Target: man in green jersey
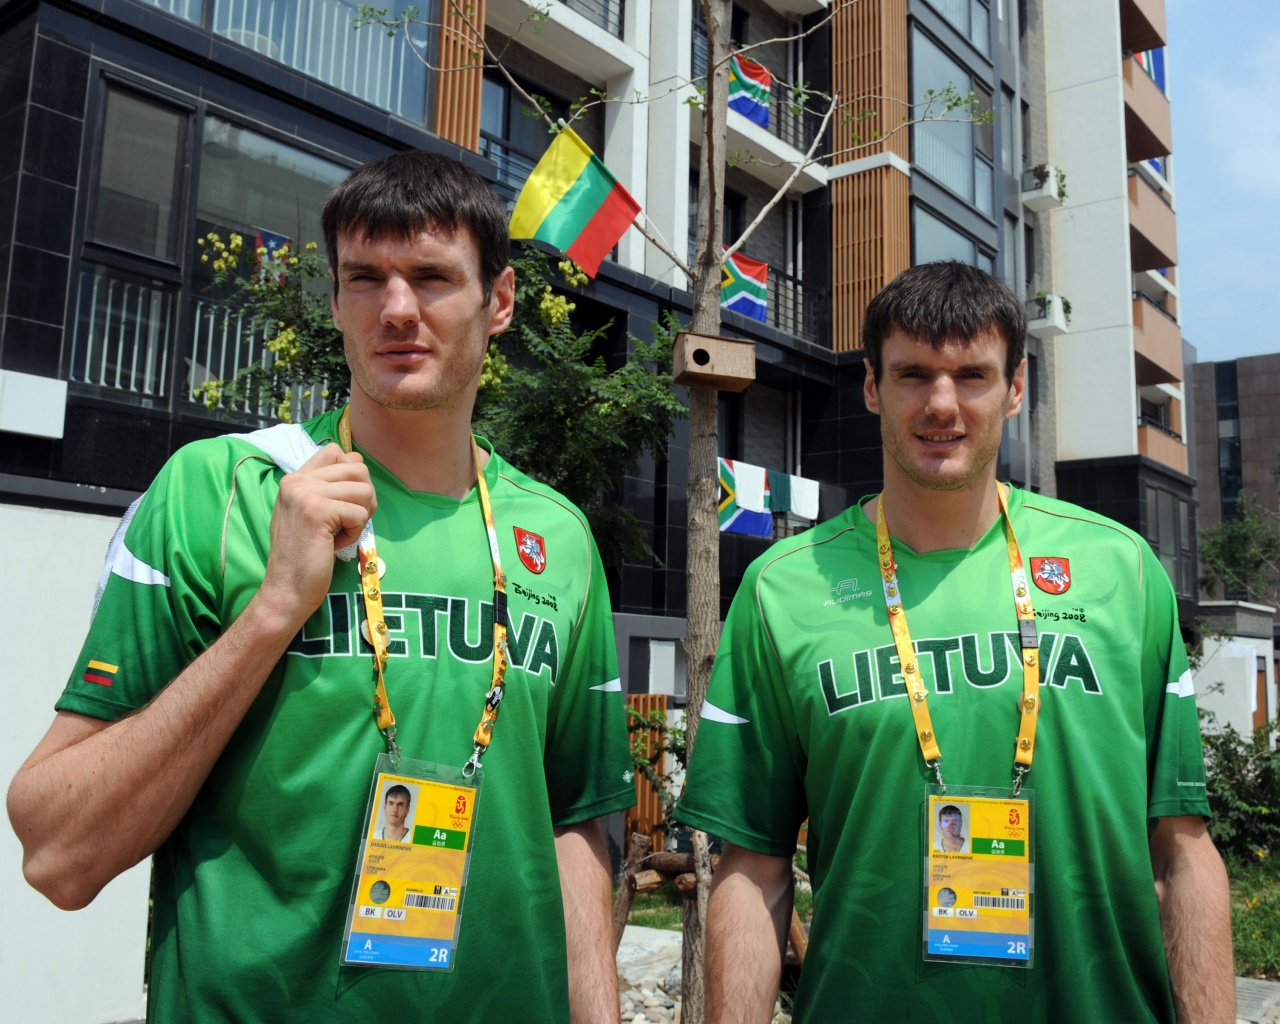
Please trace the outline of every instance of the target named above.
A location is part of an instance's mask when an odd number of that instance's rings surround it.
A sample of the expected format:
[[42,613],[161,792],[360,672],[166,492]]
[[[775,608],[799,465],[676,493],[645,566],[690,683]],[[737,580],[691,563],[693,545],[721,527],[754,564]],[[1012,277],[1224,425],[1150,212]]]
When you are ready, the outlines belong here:
[[[1007,487],[997,493],[995,466],[1004,422],[1019,411],[1025,390],[1024,313],[1009,289],[981,271],[948,261],[911,268],[869,305],[864,332],[867,406],[882,419],[884,490],[815,529],[776,544],[748,570],[726,621],[678,818],[728,840],[711,892],[707,946],[710,1019],[720,1024],[768,1020],[774,1003],[791,904],[791,860],[801,822],[808,817],[808,869],[815,897],[811,933],[793,1012],[796,1022],[905,1020],[945,1024],[1025,1024],[1029,1022],[1229,1022],[1235,1015],[1226,874],[1203,824],[1207,808],[1197,714],[1170,583],[1145,541],[1086,509]],[[925,788],[942,774],[948,805],[972,787],[994,787],[1011,799],[1016,752],[1031,759],[1022,797],[1034,791],[1030,941],[1007,952],[1028,966],[992,966],[924,959],[925,920],[993,920],[975,907],[1026,908],[1020,886],[981,902],[945,881],[935,883],[936,914],[925,918],[926,859],[950,857],[942,872],[998,848],[968,824],[969,851],[932,854]],[[1039,691],[1025,693],[1024,663],[1039,666]],[[1034,738],[1019,733],[1033,708],[1039,716]],[[1009,825],[1019,825],[1026,806],[1009,804]],[[1002,498],[1018,542],[1007,543]],[[1014,555],[1027,560],[1020,585]],[[889,532],[876,536],[881,511]]]
[[[62,908],[84,907],[118,872],[154,854],[149,1015],[152,1021],[381,1021],[391,1005],[426,1020],[618,1020],[609,907],[610,873],[599,817],[632,804],[633,790],[608,594],[596,548],[581,512],[471,438],[470,417],[488,340],[510,324],[514,293],[504,208],[481,178],[452,160],[413,151],[385,157],[354,172],[328,199],[322,220],[335,279],[333,314],[353,377],[348,421],[336,410],[303,425],[197,442],[175,454],[149,489],[114,547],[82,658],[57,705],[56,721],[12,783],[8,804],[30,882]],[[375,759],[386,748],[373,715],[373,664],[358,562],[338,559],[372,517],[386,645],[386,690],[404,756],[456,767],[468,760],[493,672],[496,563],[511,582],[505,698],[485,759],[470,844],[470,869],[451,972],[402,971],[338,965]],[[477,492],[487,486],[497,554]]]

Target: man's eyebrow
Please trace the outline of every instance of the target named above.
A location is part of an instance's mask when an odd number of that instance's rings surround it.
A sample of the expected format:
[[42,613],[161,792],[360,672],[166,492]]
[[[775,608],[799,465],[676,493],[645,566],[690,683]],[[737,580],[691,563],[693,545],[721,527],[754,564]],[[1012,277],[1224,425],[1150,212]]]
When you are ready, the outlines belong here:
[[375,269],[371,263],[361,261],[349,260],[340,260],[338,268],[339,273],[348,273],[371,272]]
[[[936,367],[917,361],[895,361],[889,363],[886,368],[888,372],[895,374],[910,372],[918,372],[929,373],[938,372]],[[993,363],[975,361],[962,364],[953,371],[958,373],[971,372],[989,373],[998,371],[1000,367]]]

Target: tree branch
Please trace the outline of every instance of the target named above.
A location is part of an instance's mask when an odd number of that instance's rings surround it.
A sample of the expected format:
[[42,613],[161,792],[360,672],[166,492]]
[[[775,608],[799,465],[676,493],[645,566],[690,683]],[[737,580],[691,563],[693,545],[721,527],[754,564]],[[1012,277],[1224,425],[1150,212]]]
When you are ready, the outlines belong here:
[[792,171],[786,182],[778,189],[736,241],[724,251],[721,262],[736,253],[741,246],[789,190],[791,186],[805,168],[816,162],[814,155],[826,132],[827,127],[838,103],[838,94],[833,100],[803,160],[794,166]]

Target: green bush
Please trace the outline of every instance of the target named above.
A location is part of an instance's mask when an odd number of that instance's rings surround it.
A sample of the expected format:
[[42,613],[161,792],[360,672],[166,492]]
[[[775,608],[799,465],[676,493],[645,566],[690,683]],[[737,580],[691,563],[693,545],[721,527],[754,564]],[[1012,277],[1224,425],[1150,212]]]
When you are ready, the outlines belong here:
[[1271,744],[1278,724],[1274,721],[1254,731],[1251,737],[1243,737],[1232,728],[1216,729],[1211,717],[1204,735],[1207,793],[1212,815],[1209,830],[1220,851],[1245,863],[1280,855],[1280,751]]

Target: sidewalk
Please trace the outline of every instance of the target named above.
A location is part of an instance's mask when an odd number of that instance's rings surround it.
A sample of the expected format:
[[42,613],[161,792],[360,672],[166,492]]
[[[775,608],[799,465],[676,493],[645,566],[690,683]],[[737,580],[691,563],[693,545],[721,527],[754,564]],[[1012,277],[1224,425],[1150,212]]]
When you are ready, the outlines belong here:
[[1280,983],[1237,978],[1236,985],[1238,1024],[1280,1024]]
[[[625,1021],[651,1022],[669,1020],[676,1016],[668,1006],[654,1012],[663,1001],[679,1002],[679,968],[681,953],[681,936],[679,932],[627,925],[618,955],[618,964]],[[1280,1024],[1280,983],[1236,978],[1237,1024]],[[639,993],[651,998],[648,1006],[643,1005],[647,1000],[635,999]]]

